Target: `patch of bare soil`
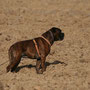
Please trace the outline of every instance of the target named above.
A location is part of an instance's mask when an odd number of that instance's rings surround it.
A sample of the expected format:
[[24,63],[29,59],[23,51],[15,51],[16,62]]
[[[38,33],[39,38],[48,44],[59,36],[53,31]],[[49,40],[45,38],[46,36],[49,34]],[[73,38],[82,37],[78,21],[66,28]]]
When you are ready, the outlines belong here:
[[[90,38],[90,0],[0,0],[0,86],[0,90],[90,90]],[[50,28],[54,26],[60,28],[65,33],[65,37],[63,41],[59,42],[55,42],[51,49],[51,51],[47,58],[46,62],[47,68],[46,72],[45,72],[41,75],[37,74],[35,70],[36,60],[28,59],[29,58],[22,59],[22,60],[17,69],[17,73],[6,73],[6,67],[8,64],[8,62],[2,65],[1,64],[7,61],[8,59],[8,50],[11,45],[16,42],[22,40],[31,39],[39,36],[43,33],[50,29]]]

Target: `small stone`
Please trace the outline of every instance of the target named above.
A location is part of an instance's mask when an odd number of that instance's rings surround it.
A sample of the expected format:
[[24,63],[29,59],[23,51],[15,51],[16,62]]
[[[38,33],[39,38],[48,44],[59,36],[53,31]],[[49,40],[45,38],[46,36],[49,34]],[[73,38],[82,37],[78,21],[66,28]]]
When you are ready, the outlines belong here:
[[41,90],[40,86],[36,86],[35,85],[34,90]]
[[1,33],[0,33],[1,36],[3,34]]
[[6,41],[10,41],[11,40],[10,36],[7,36],[5,39]]

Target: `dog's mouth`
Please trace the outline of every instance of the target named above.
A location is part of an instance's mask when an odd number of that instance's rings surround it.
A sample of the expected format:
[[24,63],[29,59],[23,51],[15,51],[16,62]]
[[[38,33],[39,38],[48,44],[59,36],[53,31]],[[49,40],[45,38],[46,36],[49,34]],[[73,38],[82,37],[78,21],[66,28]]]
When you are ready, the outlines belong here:
[[60,40],[63,40],[64,38],[64,33],[61,33],[60,36]]

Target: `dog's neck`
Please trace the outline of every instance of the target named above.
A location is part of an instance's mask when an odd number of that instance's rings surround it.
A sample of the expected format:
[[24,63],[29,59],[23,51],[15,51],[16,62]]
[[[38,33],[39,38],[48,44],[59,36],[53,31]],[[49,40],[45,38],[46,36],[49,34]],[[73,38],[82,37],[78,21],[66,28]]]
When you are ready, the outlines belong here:
[[52,32],[50,31],[47,32],[41,35],[43,36],[43,37],[49,41],[51,45],[54,43],[54,37]]

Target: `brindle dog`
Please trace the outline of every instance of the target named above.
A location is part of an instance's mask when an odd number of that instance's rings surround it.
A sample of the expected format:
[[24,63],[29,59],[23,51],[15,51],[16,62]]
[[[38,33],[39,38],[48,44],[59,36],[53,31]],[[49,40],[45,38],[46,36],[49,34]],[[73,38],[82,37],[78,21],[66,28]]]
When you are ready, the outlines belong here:
[[36,65],[36,69],[37,73],[42,74],[46,69],[45,64],[46,56],[49,54],[51,45],[55,42],[53,41],[63,40],[64,38],[64,33],[58,28],[54,27],[52,28],[46,32],[42,34],[42,36],[37,38],[31,39],[33,40],[28,40],[17,42],[10,47],[9,52],[9,57],[10,63],[7,67],[7,72],[11,71],[11,72],[15,71],[16,68],[20,62],[22,57],[25,56],[26,56],[32,59],[37,59]]

